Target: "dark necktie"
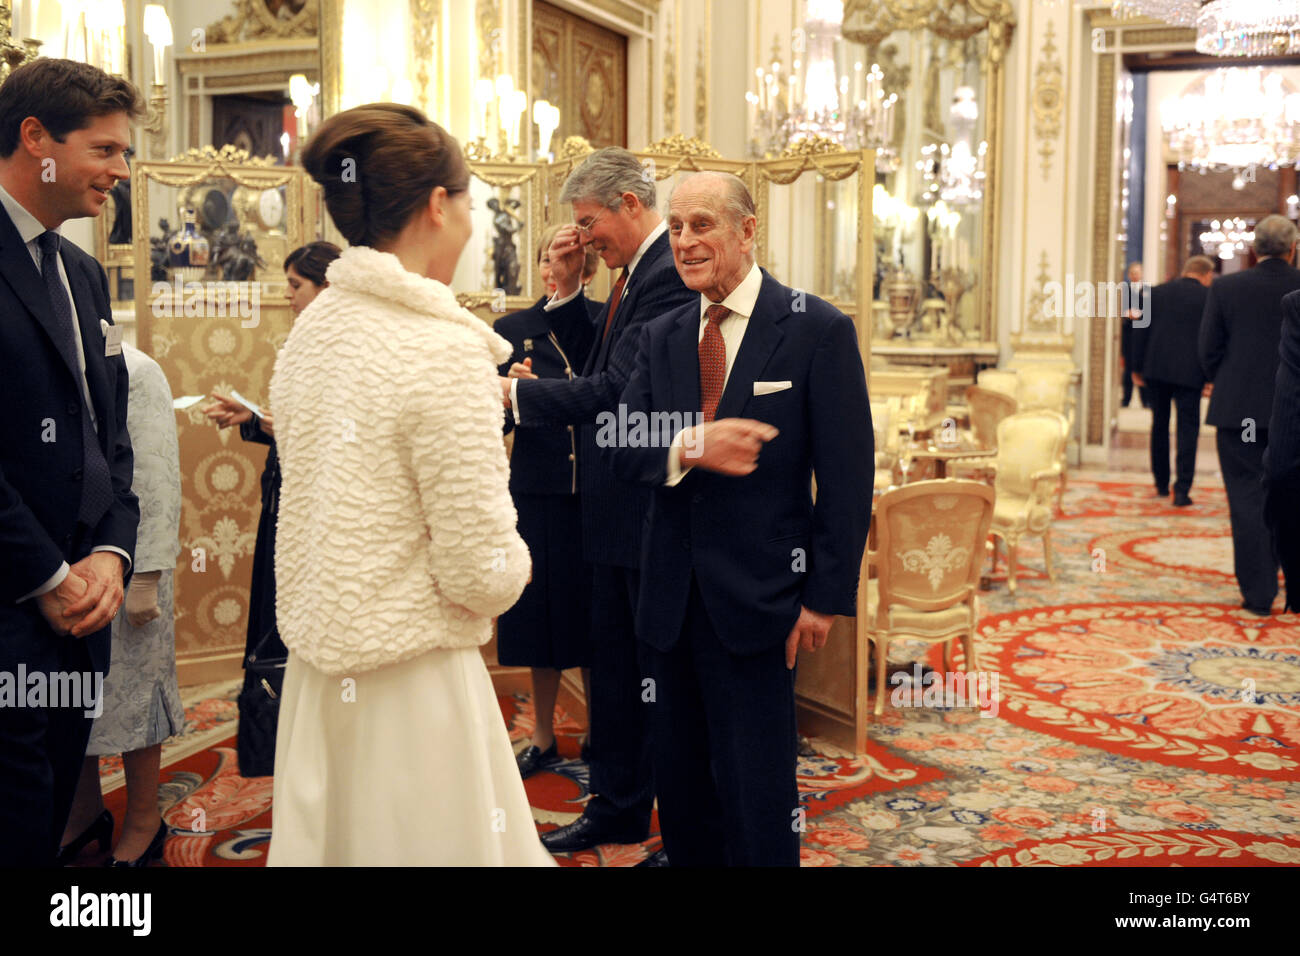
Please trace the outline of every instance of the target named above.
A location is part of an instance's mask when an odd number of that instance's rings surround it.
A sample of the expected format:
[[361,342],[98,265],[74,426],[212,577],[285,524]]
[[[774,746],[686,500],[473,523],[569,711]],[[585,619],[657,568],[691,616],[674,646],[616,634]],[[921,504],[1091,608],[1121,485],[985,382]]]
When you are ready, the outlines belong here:
[[713,422],[724,387],[726,372],[726,347],[719,328],[720,322],[730,314],[730,310],[719,304],[708,306],[705,315],[707,322],[698,348],[700,372],[700,390],[704,422]]
[[113,500],[111,476],[107,461],[100,447],[85,398],[80,367],[77,357],[73,310],[67,290],[59,276],[58,265],[59,233],[48,231],[37,237],[41,253],[41,271],[50,300],[55,321],[56,345],[72,370],[81,407],[81,427],[83,450],[81,497],[78,515],[79,521],[88,528],[95,527],[111,505]]
[[612,290],[609,302],[610,306],[602,335],[602,342],[607,338],[613,323],[629,274],[627,267],[624,267]]

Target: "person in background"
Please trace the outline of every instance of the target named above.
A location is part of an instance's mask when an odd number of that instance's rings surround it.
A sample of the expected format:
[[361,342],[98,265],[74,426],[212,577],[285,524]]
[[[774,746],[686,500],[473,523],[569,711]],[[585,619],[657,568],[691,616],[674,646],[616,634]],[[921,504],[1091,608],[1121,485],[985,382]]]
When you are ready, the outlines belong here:
[[[505,415],[505,433],[515,432],[511,460],[510,489],[518,515],[518,528],[533,558],[533,574],[519,601],[498,619],[497,659],[504,666],[530,666],[536,723],[529,744],[516,756],[522,779],[560,760],[554,734],[554,713],[563,669],[583,667],[584,688],[589,699],[590,638],[589,633],[591,573],[582,556],[581,513],[577,481],[577,444],[574,425],[514,430],[513,415]],[[586,310],[545,310],[545,305],[556,290],[550,268],[549,247],[561,226],[547,228],[538,243],[537,260],[545,293],[532,307],[498,319],[492,328],[514,347],[510,358],[498,369],[503,376],[514,362],[524,363],[539,378],[572,378],[595,338],[594,318],[602,305],[582,297]],[[594,249],[587,249],[582,272],[583,284],[595,274],[598,260]]]
[[1173,487],[1173,507],[1186,507],[1193,503],[1188,494],[1193,481],[1200,424],[1200,402],[1205,381],[1197,353],[1197,337],[1209,285],[1214,277],[1214,264],[1207,256],[1192,256],[1186,263],[1181,277],[1151,289],[1150,316],[1134,325],[1131,345],[1133,382],[1146,389],[1153,411],[1150,444],[1151,465],[1157,496],[1169,496],[1169,432],[1171,403],[1177,408],[1176,443],[1176,475]]
[[1269,432],[1269,446],[1263,457],[1267,481],[1266,518],[1286,583],[1285,610],[1300,612],[1300,509],[1296,503],[1300,498],[1300,292],[1292,292],[1283,297],[1279,360]]
[[276,540],[277,622],[289,655],[283,678],[274,769],[274,824],[267,865],[556,865],[540,842],[481,646],[491,640],[492,620],[517,602],[531,572],[510,496],[497,368],[510,355],[510,344],[459,304],[449,284],[473,229],[469,168],[457,141],[415,107],[377,102],[340,112],[324,121],[302,151],[302,166],[323,189],[327,210],[349,246],[329,268],[330,287],[296,322],[277,360],[270,387],[283,479]]
[[1199,333],[1198,352],[1203,371],[1213,386],[1206,421],[1215,427],[1219,461],[1229,505],[1233,541],[1234,567],[1246,611],[1268,617],[1278,590],[1278,562],[1264,517],[1263,457],[1270,438],[1269,428],[1279,363],[1283,296],[1300,288],[1300,271],[1292,266],[1297,237],[1296,227],[1285,216],[1269,215],[1256,224],[1254,246],[1258,264],[1252,268],[1215,279],[1209,289]]
[[[274,436],[274,419],[270,408],[262,405],[260,416],[241,403],[218,392],[212,392],[213,403],[202,410],[220,429],[238,424],[242,440],[269,446],[261,479],[261,506],[251,576],[245,655],[245,692],[254,691],[259,678],[247,665],[252,654],[264,660],[285,658],[287,652],[275,626],[276,587],[273,560],[281,476]],[[292,251],[284,261],[288,300],[295,319],[328,284],[326,276],[329,265],[341,254],[338,245],[325,241],[315,241]],[[256,742],[275,739],[275,725],[254,726],[260,722],[268,723],[262,712],[241,708],[237,747],[241,775],[248,777],[271,775],[274,757]]]
[[[1139,260],[1129,264],[1127,271],[1127,280],[1129,284],[1129,301],[1133,305],[1121,318],[1121,334],[1122,394],[1121,407],[1127,407],[1130,403],[1134,386],[1133,372],[1138,370],[1133,357],[1133,344],[1134,323],[1142,318],[1140,304],[1143,300],[1141,289],[1143,273],[1143,266]],[[1149,407],[1149,402],[1146,390],[1139,385],[1139,398],[1143,407]]]
[[59,860],[65,865],[95,839],[103,850],[112,836],[114,818],[102,804],[99,757],[121,753],[126,782],[126,811],[120,838],[106,866],[142,867],[162,856],[167,828],[160,815],[158,801],[162,742],[184,730],[184,713],[176,674],[173,575],[180,544],[181,480],[172,391],[160,366],[146,354],[123,342],[130,382],[127,427],[134,453],[133,489],[139,501],[140,515],[132,578],[111,629],[111,669],[103,685],[102,711],[93,726]]

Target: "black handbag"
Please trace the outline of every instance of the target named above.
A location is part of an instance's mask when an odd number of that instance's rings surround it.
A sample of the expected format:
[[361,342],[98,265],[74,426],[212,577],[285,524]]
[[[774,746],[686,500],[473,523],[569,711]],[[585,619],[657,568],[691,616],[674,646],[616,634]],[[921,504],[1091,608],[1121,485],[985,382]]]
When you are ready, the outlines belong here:
[[246,778],[272,776],[274,769],[275,747],[280,700],[287,655],[262,657],[263,653],[280,645],[277,629],[273,627],[263,636],[245,662],[245,682],[238,698],[239,725],[237,735],[237,756],[240,775]]

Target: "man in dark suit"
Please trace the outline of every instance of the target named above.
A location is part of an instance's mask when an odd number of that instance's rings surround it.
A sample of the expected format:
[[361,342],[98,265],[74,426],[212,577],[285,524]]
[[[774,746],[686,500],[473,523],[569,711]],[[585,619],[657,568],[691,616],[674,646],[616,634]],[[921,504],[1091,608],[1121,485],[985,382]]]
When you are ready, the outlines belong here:
[[853,615],[869,521],[874,462],[870,408],[857,335],[852,321],[822,300],[783,286],[753,263],[756,220],[752,199],[740,179],[725,173],[700,173],[681,180],[670,200],[669,233],[678,270],[697,295],[692,303],[645,326],[632,377],[619,402],[627,433],[608,436],[606,452],[619,476],[655,489],[643,553],[637,636],[642,642],[660,824],[671,865],[798,865],[802,817],[795,782],[796,747],[794,669],[799,649],[811,652],[824,645],[834,615]]
[[1177,407],[1176,462],[1173,503],[1176,508],[1192,505],[1189,493],[1193,480],[1200,423],[1200,400],[1205,382],[1197,352],[1197,341],[1208,288],[1214,276],[1213,262],[1206,256],[1194,256],[1188,260],[1180,277],[1151,289],[1150,315],[1134,324],[1132,346],[1133,374],[1136,385],[1146,387],[1153,412],[1150,449],[1152,471],[1158,496],[1169,496],[1169,431],[1171,403]]
[[1264,519],[1263,456],[1268,445],[1281,333],[1281,301],[1286,294],[1300,288],[1300,271],[1291,266],[1297,238],[1295,226],[1285,217],[1270,214],[1255,226],[1254,248],[1259,262],[1254,268],[1218,278],[1210,286],[1199,335],[1199,358],[1213,389],[1206,422],[1215,426],[1219,459],[1229,503],[1234,549],[1234,570],[1244,599],[1243,607],[1259,616],[1268,616],[1277,591],[1278,563]]
[[1296,506],[1300,498],[1300,292],[1292,292],[1283,297],[1279,360],[1269,432],[1269,445],[1264,456],[1267,483],[1266,518],[1286,581],[1286,610],[1300,613],[1300,507]]
[[592,565],[592,649],[589,754],[592,796],[578,821],[542,835],[542,842],[554,852],[575,851],[606,843],[631,843],[646,840],[654,794],[632,616],[637,603],[642,524],[648,509],[649,491],[617,480],[596,450],[597,416],[615,407],[634,360],[640,328],[646,321],[695,299],[675,270],[665,227],[657,211],[654,179],[631,152],[613,147],[597,151],[572,173],[561,192],[561,201],[572,203],[576,224],[562,229],[551,245],[550,260],[557,291],[548,308],[583,309],[579,281],[585,246],[594,247],[608,267],[621,270],[607,303],[597,317],[597,337],[580,376],[571,380],[529,378],[523,366],[511,367],[512,378],[502,378],[503,393],[520,429],[536,425],[582,425],[578,459],[585,559]]
[[54,861],[69,811],[92,721],[83,683],[80,702],[53,693],[53,681],[108,672],[110,623],[122,600],[135,542],[139,508],[131,489],[133,462],[126,426],[128,375],[111,317],[107,279],[96,260],[59,236],[58,228],[66,219],[98,215],[113,184],[129,175],[123,155],[130,142],[129,122],[142,113],[138,95],[130,84],[87,65],[64,60],[39,59],[14,71],[0,89],[0,382],[0,399],[9,413],[0,417],[0,673],[45,676],[50,692],[41,706],[0,705],[0,865],[48,865]]

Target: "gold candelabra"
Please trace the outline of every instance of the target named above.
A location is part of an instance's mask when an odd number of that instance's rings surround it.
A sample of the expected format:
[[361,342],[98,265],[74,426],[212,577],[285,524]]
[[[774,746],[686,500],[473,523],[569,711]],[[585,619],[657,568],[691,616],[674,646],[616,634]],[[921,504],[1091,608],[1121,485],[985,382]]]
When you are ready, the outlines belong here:
[[18,41],[12,37],[12,11],[10,2],[0,2],[0,83],[7,79],[13,70],[37,57],[41,41],[29,38]]

